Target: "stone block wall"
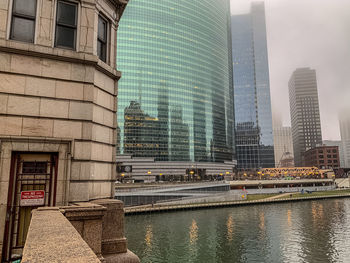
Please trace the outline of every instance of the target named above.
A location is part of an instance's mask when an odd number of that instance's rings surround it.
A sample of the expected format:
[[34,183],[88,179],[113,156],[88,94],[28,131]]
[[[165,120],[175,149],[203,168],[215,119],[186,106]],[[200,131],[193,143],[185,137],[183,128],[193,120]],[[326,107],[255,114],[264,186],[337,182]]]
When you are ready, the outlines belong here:
[[[78,0],[78,12],[76,42],[76,48],[72,50],[55,47],[55,25],[57,0],[37,0],[37,13],[35,24],[34,43],[21,42],[10,39],[13,0],[0,0],[0,259],[3,238],[10,173],[11,156],[14,152],[29,153],[58,153],[59,163],[56,205],[66,205],[72,202],[86,201],[102,198],[113,198],[116,175],[115,155],[116,133],[116,111],[117,83],[122,74],[116,70],[116,31],[119,19],[127,3],[125,0]],[[108,49],[106,63],[99,59],[97,53],[97,41],[98,19],[100,13],[108,22]]]
[[[78,24],[76,50],[59,49],[54,47],[55,15],[57,1],[47,0],[38,1],[38,15],[34,43],[28,43],[16,41],[9,39],[9,35],[11,20],[12,1],[6,0],[0,0],[0,134],[0,138],[10,138],[14,140],[33,137],[40,138],[52,138],[72,141],[71,163],[64,165],[71,168],[71,177],[66,179],[70,181],[69,201],[85,201],[93,199],[113,196],[112,183],[115,179],[116,108],[117,82],[121,74],[115,68],[115,41],[118,11],[115,1],[106,1],[84,0],[79,3],[78,10]],[[109,44],[107,64],[97,58],[97,30],[98,16],[101,12],[109,21]],[[0,176],[5,176],[8,171],[4,171]]]

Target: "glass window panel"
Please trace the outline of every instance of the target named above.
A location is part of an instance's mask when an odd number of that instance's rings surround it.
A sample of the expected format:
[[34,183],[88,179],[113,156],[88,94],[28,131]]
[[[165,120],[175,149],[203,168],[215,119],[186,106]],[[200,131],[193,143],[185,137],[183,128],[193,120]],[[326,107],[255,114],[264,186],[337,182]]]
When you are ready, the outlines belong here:
[[23,162],[23,164],[22,173],[26,174],[31,173],[38,173],[40,174],[47,173],[47,162]]
[[61,47],[68,47],[74,49],[75,47],[75,37],[76,29],[69,28],[62,26],[57,25],[56,28],[56,46]]
[[76,27],[76,15],[77,5],[60,1],[61,2],[58,2],[57,21],[60,24],[62,24]]
[[97,44],[98,57],[103,61],[106,62],[106,45],[100,41],[98,39]]
[[11,38],[12,39],[29,42],[34,42],[34,28],[35,22],[34,20],[26,19],[14,16],[12,19],[12,23]]
[[98,23],[98,38],[103,41],[106,42],[107,34],[107,24],[105,20],[99,16]]
[[19,14],[31,16],[35,17],[36,13],[36,0],[15,0],[13,4],[13,12],[17,14]]

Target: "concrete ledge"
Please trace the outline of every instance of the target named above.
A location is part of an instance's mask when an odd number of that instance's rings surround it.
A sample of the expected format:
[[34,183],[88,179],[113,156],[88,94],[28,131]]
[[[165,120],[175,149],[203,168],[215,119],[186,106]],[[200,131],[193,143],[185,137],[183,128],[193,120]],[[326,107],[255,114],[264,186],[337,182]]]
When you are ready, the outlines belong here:
[[76,230],[61,212],[59,208],[49,207],[51,208],[40,208],[32,211],[32,218],[27,237],[23,253],[22,263],[37,262],[101,262]]
[[149,205],[145,206],[135,207],[129,207],[125,208],[125,216],[129,215],[149,213],[169,212],[186,210],[203,209],[226,207],[242,206],[253,205],[268,204],[289,202],[310,201],[315,200],[319,200],[333,198],[350,198],[350,194],[339,194],[337,195],[314,196],[308,197],[285,198],[277,199],[265,199],[245,201],[219,202],[206,203],[190,204],[172,205],[156,206],[153,207]]

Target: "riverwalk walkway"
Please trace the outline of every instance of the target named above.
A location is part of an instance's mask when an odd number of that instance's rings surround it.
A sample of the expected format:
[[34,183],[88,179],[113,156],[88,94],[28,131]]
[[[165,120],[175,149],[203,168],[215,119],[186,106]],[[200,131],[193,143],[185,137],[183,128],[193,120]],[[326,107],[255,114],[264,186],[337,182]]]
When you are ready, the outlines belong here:
[[[279,198],[276,199],[268,198],[256,200],[244,201],[215,202],[211,203],[186,204],[176,205],[153,205],[129,207],[124,208],[125,215],[142,214],[149,213],[166,212],[186,210],[205,209],[211,208],[228,207],[264,204],[270,204],[274,203],[291,202],[301,201],[318,200],[332,198],[345,198],[350,197],[350,194],[340,194],[328,195],[314,196],[296,197],[282,198],[285,194],[281,194]],[[291,193],[287,193],[288,196]]]
[[282,194],[270,197],[263,199],[261,200],[270,200],[279,199],[286,196],[289,196],[293,193],[284,193]]

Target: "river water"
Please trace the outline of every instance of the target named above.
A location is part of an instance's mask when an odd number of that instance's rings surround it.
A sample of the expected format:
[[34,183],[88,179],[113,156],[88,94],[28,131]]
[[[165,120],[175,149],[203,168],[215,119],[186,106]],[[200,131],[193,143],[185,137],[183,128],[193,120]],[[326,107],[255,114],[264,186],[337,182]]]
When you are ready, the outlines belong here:
[[126,216],[126,235],[128,239],[128,248],[138,255],[142,262],[175,262],[179,263],[192,262],[208,263],[213,262],[327,262],[350,262],[350,199],[329,199],[327,200],[272,204],[188,211],[141,215]]

